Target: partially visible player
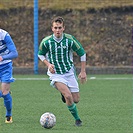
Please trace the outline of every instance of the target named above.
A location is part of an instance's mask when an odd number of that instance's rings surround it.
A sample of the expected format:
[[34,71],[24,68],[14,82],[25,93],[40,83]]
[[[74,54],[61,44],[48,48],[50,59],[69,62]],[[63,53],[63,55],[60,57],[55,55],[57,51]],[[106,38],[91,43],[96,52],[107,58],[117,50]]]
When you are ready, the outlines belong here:
[[15,45],[11,37],[8,32],[2,29],[0,29],[0,79],[1,83],[0,94],[0,98],[3,98],[4,100],[4,105],[6,109],[6,116],[5,123],[10,123],[14,122],[12,120],[12,96],[10,94],[10,83],[13,82],[14,82],[14,78],[12,76],[12,59],[16,58],[17,56],[18,58],[18,53]]
[[75,37],[69,34],[63,33],[65,29],[64,20],[61,16],[54,18],[52,22],[52,27],[53,34],[43,39],[40,45],[39,50],[38,56],[42,62],[44,62],[48,68],[48,73],[47,73],[49,76],[51,81],[51,85],[55,87],[61,93],[63,98],[62,97],[63,102],[65,102],[69,110],[75,119],[75,125],[77,126],[81,126],[82,122],[78,114],[78,111],[76,105],[79,101],[79,88],[75,73],[75,71],[73,61],[73,52],[76,52],[79,57],[80,57],[81,63],[81,71],[79,75],[79,78],[83,84],[86,80],[86,54],[82,46]]

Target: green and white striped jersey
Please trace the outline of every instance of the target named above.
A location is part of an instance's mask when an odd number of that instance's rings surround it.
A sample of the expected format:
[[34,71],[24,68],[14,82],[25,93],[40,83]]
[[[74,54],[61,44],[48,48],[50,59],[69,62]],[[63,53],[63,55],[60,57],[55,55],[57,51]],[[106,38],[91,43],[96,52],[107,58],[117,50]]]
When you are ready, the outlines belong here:
[[85,54],[85,52],[82,46],[77,40],[75,37],[69,34],[64,33],[63,35],[63,39],[59,42],[55,41],[53,37],[53,35],[47,36],[49,37],[44,38],[40,44],[38,55],[42,55],[46,57],[49,62],[55,66],[55,69],[56,73],[61,74],[65,73],[69,71],[73,65],[73,52],[74,50],[77,54],[77,55],[81,56]]

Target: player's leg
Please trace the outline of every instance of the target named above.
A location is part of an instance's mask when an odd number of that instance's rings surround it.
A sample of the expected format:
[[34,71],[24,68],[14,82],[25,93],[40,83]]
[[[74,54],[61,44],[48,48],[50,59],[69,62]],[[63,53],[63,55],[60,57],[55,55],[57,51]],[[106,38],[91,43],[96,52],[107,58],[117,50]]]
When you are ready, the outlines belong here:
[[67,77],[68,81],[68,86],[73,98],[74,103],[78,103],[80,98],[79,91],[79,87],[75,74],[74,75],[73,71],[71,75]]
[[[74,103],[78,103],[79,101],[79,92],[76,92],[72,93]],[[78,126],[82,126],[82,122],[80,118],[78,118],[77,120],[76,118],[75,125]]]
[[59,82],[55,82],[55,85],[56,87],[64,97],[66,101],[66,104],[69,105],[67,106],[72,105],[73,101],[72,95],[70,91],[67,86],[63,83]]
[[62,93],[61,94],[61,99],[65,104],[66,102],[65,98]]
[[3,96],[4,102],[4,104],[6,108],[6,121],[4,122],[8,123],[12,123],[12,98],[9,92],[10,88],[10,83],[2,83],[1,86],[3,93],[2,98]]
[[64,97],[66,101],[67,106],[69,110],[75,119],[75,122],[76,126],[81,126],[82,121],[80,120],[77,109],[76,105],[73,101],[73,99],[72,95],[70,91],[66,85],[60,82],[55,82],[55,85],[57,89],[61,92]]
[[[72,71],[70,76],[68,78],[67,76],[68,82],[68,86],[73,98],[73,102],[75,103],[75,106],[77,102],[78,103],[80,98],[79,91],[79,86],[77,81],[76,76],[74,73],[74,71]],[[79,117],[76,118],[75,125],[77,126],[81,126],[82,124],[82,122],[79,116],[78,115],[78,110],[77,112],[77,116]],[[76,109],[76,106],[75,107]]]
[[79,92],[71,92],[73,99],[74,103],[78,103],[80,98]]
[[14,78],[12,76],[12,63],[7,63],[9,64],[5,64],[3,67],[3,71],[1,73],[1,84],[2,96],[4,100],[4,104],[6,109],[6,119],[5,123],[12,123],[12,98],[10,94],[10,83],[13,82],[14,82]]
[[[78,103],[80,98],[79,92],[71,92],[73,99],[74,103]],[[64,103],[66,103],[66,101],[64,96],[61,92],[61,98]]]

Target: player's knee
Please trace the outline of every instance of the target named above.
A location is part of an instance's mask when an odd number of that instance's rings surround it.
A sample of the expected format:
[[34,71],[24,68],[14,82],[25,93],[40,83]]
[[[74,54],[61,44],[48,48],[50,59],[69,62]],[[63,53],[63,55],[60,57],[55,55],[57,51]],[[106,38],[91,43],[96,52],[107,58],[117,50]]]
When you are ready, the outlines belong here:
[[74,99],[74,103],[76,103],[76,105],[79,101],[79,99]]
[[69,100],[73,98],[69,95],[67,95],[65,96],[66,100]]
[[76,104],[80,101],[74,101],[75,105]]
[[70,94],[66,94],[65,97],[66,100],[68,101],[72,101],[72,96]]
[[74,103],[78,103],[80,100],[80,99],[79,95],[73,95],[73,99]]
[[2,93],[4,95],[6,95],[11,92],[8,90],[3,90]]

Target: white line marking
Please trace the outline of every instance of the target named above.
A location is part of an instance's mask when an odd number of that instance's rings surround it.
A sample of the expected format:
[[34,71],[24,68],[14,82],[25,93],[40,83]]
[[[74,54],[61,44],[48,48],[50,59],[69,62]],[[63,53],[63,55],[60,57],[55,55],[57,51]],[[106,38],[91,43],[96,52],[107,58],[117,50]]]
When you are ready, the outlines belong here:
[[17,80],[49,80],[49,78],[14,78]]
[[[126,77],[120,78],[122,77],[115,77],[117,78],[112,77],[111,79],[111,77],[103,78],[105,77],[101,78],[91,77],[86,79],[91,80],[133,80],[133,78]],[[49,78],[14,78],[17,80],[49,80]]]
[[133,80],[133,78],[125,78],[127,77],[123,78],[117,77],[119,78],[89,78],[92,80]]

